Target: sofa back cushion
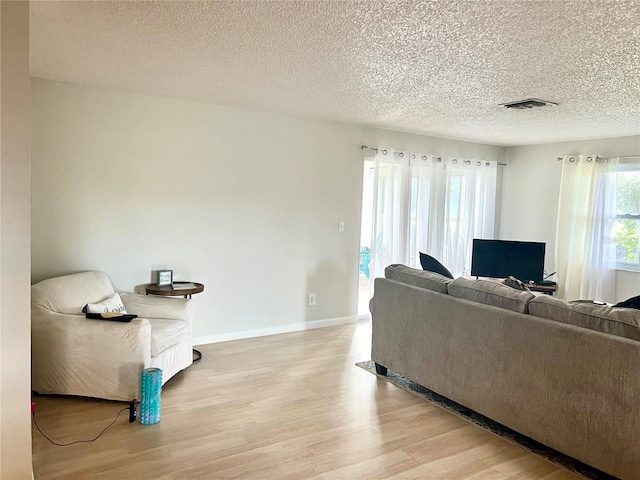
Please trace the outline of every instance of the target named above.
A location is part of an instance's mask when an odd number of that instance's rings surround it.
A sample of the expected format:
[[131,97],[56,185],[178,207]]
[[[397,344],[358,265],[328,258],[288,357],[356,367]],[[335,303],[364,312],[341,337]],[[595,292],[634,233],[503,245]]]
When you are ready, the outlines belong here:
[[543,295],[535,298],[529,305],[530,313],[537,316],[602,332],[635,340],[640,340],[640,311],[632,308],[624,308],[599,305],[591,303],[573,303],[549,296]]
[[413,268],[400,264],[392,264],[385,268],[385,277],[394,280],[414,286],[434,291],[440,293],[447,294],[449,284],[452,280],[439,274],[432,272]]
[[449,295],[485,304],[503,308],[521,313],[528,313],[528,303],[535,297],[531,292],[518,290],[495,281],[487,280],[477,280],[462,278],[457,278],[448,285],[448,291]]

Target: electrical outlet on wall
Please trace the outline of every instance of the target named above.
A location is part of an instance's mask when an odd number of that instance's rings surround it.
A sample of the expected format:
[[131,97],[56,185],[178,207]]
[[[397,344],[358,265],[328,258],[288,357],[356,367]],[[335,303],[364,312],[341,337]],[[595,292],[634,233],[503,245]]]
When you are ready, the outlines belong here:
[[308,305],[311,306],[315,306],[316,304],[316,294],[314,293],[310,293],[308,296]]

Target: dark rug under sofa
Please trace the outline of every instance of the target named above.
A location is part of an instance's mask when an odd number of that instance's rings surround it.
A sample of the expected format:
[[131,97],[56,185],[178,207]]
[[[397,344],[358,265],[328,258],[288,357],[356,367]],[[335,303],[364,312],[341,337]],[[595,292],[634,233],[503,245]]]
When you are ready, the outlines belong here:
[[357,366],[389,382],[453,413],[507,440],[517,444],[538,455],[570,471],[581,475],[588,479],[601,480],[616,480],[617,478],[583,463],[546,446],[507,427],[426,388],[390,370],[386,376],[376,374],[375,365],[373,361],[356,362]]

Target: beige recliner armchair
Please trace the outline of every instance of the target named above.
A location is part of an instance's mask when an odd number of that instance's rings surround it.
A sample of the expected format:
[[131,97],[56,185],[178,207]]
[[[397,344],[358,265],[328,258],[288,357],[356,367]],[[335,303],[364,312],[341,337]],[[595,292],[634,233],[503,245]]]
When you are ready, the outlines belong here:
[[82,311],[85,305],[103,302],[116,293],[107,275],[101,272],[91,271],[44,280],[32,286],[32,389],[38,393],[74,395],[125,401],[140,397],[140,379],[143,368],[156,367],[163,370],[163,383],[192,363],[192,329],[193,305],[190,299],[159,297],[125,293],[121,293],[120,297],[128,313],[139,317],[127,322],[87,319]]

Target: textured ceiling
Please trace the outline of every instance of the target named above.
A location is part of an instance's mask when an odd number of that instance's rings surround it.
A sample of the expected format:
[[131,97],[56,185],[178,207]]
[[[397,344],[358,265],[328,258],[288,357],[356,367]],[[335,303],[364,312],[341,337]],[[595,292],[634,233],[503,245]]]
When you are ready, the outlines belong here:
[[[603,0],[451,1],[259,1],[163,2],[31,2],[31,75],[134,92],[148,93],[259,110],[287,113],[328,120],[500,145],[520,145],[640,134],[640,1]],[[560,105],[529,110],[507,110],[497,104],[533,97],[551,101]]]

